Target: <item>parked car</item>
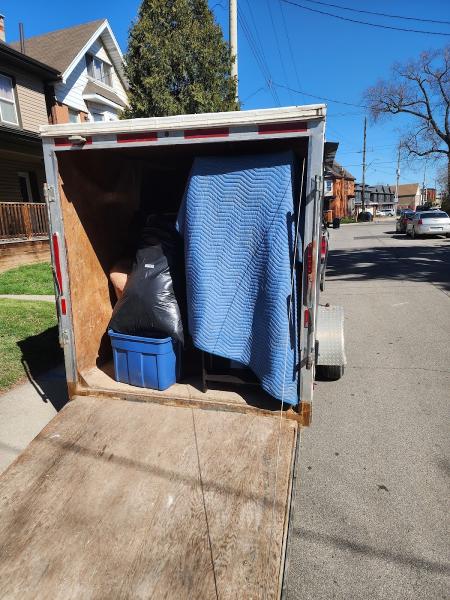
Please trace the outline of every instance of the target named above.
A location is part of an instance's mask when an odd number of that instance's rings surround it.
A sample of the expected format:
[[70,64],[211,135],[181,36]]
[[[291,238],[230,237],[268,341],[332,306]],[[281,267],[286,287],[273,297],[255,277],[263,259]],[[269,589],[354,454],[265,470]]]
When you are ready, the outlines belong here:
[[369,211],[359,212],[357,219],[358,222],[368,222],[373,221],[373,215]]
[[399,233],[406,233],[406,227],[408,218],[412,218],[415,213],[411,210],[407,209],[408,210],[403,210],[401,211],[396,223],[396,232]]
[[445,212],[436,210],[432,211],[428,211],[420,212],[416,212],[412,218],[408,219],[406,229],[406,235],[407,235],[414,239],[416,236],[423,235],[446,235],[446,237],[450,237],[450,216]]
[[376,211],[376,216],[395,216],[395,210],[393,209],[380,209]]

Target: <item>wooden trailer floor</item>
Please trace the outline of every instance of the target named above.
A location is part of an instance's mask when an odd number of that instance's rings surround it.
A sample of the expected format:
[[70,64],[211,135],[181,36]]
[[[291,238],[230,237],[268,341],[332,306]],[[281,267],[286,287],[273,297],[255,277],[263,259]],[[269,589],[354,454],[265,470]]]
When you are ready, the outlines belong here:
[[91,390],[101,390],[134,396],[151,397],[162,402],[166,399],[173,401],[179,400],[181,404],[188,402],[204,405],[204,404],[234,408],[245,412],[245,409],[260,408],[279,413],[280,402],[275,400],[256,385],[229,386],[229,389],[224,390],[224,383],[214,389],[214,384],[210,384],[209,388],[205,394],[202,390],[200,377],[193,377],[183,382],[175,384],[163,391],[146,389],[118,382],[114,378],[114,367],[112,361],[100,367],[96,367],[82,372],[81,376],[86,386]]
[[[47,426],[0,479],[0,597],[10,599],[88,599],[143,598],[185,600],[221,599],[269,599],[278,598],[283,559],[297,423],[278,418],[110,399],[84,397],[73,400]],[[278,477],[275,489],[275,470],[278,462]]]

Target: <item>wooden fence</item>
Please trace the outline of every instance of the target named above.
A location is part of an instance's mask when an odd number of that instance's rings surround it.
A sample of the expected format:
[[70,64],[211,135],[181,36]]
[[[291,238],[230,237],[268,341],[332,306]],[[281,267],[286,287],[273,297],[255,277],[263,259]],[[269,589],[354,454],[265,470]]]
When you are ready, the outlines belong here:
[[48,236],[48,217],[46,203],[8,202],[0,202],[0,240],[27,239],[42,238]]

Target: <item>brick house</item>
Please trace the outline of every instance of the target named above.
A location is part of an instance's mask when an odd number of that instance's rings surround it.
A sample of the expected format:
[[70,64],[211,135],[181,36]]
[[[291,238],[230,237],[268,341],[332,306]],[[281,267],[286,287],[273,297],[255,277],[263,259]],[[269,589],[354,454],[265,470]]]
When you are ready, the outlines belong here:
[[353,199],[355,195],[354,185],[355,177],[334,160],[331,164],[326,162],[324,169],[324,211],[333,210],[333,217],[337,217],[341,218],[351,214],[351,208]]

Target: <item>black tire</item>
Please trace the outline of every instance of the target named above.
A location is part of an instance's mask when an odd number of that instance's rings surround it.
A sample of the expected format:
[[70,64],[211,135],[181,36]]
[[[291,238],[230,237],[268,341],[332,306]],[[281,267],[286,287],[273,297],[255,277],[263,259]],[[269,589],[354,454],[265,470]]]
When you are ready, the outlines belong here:
[[446,238],[450,238],[450,233],[446,233]]
[[340,379],[344,374],[344,370],[345,370],[343,365],[336,366],[324,365],[316,365],[316,375],[318,379],[320,379],[332,381],[336,381]]

